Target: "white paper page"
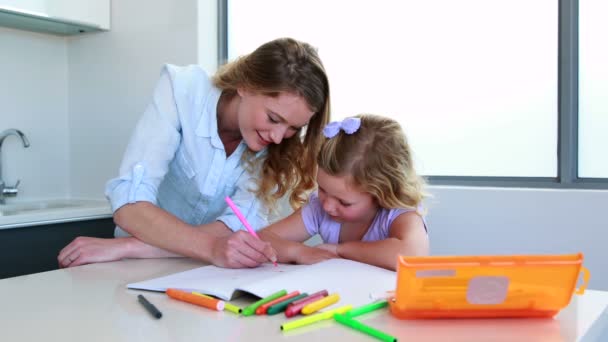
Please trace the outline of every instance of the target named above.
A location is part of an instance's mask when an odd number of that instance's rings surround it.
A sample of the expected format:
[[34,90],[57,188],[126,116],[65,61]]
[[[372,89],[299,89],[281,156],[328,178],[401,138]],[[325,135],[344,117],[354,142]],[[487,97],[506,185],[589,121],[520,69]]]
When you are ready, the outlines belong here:
[[[211,265],[162,277],[152,279],[140,282],[128,284],[127,288],[157,291],[164,291],[168,288],[175,288],[190,292],[195,291],[216,296],[225,300],[231,300],[235,289],[241,289],[246,288],[249,284],[258,282],[268,278],[279,276],[298,269],[309,267],[305,265],[295,265],[281,264],[277,267],[271,264],[264,264],[258,268],[244,269],[232,269],[222,268]],[[260,297],[269,295],[274,292],[267,292],[265,288],[262,292],[249,292]]]
[[396,290],[396,272],[346,259],[330,259],[295,271],[283,273],[278,276],[254,282],[249,282],[242,290],[264,297],[281,290],[305,292],[309,294],[323,290],[327,290],[329,294],[336,293],[340,294],[340,301],[336,305],[346,305],[350,304],[354,306],[364,305],[373,301],[370,297],[370,292],[375,294]]

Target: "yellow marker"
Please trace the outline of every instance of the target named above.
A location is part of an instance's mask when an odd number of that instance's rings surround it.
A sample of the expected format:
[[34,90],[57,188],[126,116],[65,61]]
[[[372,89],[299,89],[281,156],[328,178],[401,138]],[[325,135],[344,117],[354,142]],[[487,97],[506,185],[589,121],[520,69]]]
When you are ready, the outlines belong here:
[[226,302],[225,303],[225,307],[224,309],[232,312],[236,314],[240,314],[242,311],[243,310],[239,307],[230,303]]
[[313,315],[294,321],[289,322],[281,325],[281,331],[288,331],[297,328],[305,326],[316,322],[333,318],[334,314],[338,313],[342,314],[352,309],[352,305],[348,305],[331,310]]
[[334,293],[319,300],[309,304],[305,306],[301,309],[302,314],[307,315],[315,312],[339,301],[340,297],[337,293]]
[[[227,302],[225,302],[224,309],[225,310],[230,311],[234,313],[239,314],[241,313],[242,309],[237,306],[234,305]],[[208,298],[216,299],[215,298],[198,292],[192,292],[192,294]]]

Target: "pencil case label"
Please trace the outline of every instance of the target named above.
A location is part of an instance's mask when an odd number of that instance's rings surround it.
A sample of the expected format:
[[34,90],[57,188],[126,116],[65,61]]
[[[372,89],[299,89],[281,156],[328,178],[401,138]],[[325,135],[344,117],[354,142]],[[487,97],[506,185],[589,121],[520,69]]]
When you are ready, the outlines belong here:
[[416,278],[423,278],[442,277],[453,277],[456,275],[456,271],[453,269],[446,269],[442,270],[420,270],[416,271]]
[[478,305],[499,304],[503,303],[506,299],[508,292],[509,282],[509,278],[504,276],[476,276],[478,277],[471,278],[468,285],[466,297],[469,303]]

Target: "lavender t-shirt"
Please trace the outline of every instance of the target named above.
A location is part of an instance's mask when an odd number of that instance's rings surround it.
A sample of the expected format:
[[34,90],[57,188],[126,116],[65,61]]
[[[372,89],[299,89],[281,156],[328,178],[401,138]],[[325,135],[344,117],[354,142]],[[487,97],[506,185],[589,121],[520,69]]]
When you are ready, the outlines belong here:
[[[311,236],[316,234],[320,235],[324,243],[337,244],[339,240],[340,229],[342,224],[333,220],[323,209],[316,192],[310,196],[309,202],[302,210],[302,218],[307,231]],[[388,238],[390,226],[395,219],[400,215],[407,212],[414,211],[413,209],[385,209],[381,208],[374,219],[361,241],[376,241]]]

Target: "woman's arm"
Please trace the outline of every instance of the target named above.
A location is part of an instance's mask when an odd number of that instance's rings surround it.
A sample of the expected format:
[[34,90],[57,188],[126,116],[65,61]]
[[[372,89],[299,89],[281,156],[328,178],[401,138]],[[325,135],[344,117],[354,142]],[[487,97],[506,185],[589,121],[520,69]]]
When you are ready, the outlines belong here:
[[[185,223],[173,215],[149,202],[141,201],[133,204],[126,204],[116,211],[114,215],[114,220],[117,225],[130,234],[145,243],[154,246],[164,249],[177,254],[207,261],[211,260],[211,244],[215,237],[206,232],[198,231],[195,227]],[[229,234],[229,229],[225,229]],[[136,255],[136,257],[141,257],[141,255]]]
[[337,257],[338,256],[327,251],[304,245],[303,242],[311,237],[305,227],[302,217],[301,209],[297,209],[294,213],[258,232],[261,239],[269,242],[276,251],[279,262],[284,263],[312,264],[324,260]]
[[79,266],[79,265],[120,260],[124,258],[151,258],[174,257],[179,257],[181,256],[159,248],[146,244],[134,237],[104,238],[97,238],[80,236],[75,239],[69,244],[61,250],[58,256],[58,263],[60,268]]
[[398,216],[392,223],[389,230],[389,237],[383,240],[370,242],[354,241],[341,243],[337,245],[337,252],[339,256],[345,258],[381,267],[392,270],[396,270],[398,255],[428,255],[429,251],[429,242],[422,218],[415,212],[408,212]]
[[[72,267],[91,263],[115,261],[125,258],[148,258],[181,257],[185,255],[178,247],[174,253],[170,251],[175,246],[188,248],[185,244],[177,245],[171,241],[165,241],[166,249],[156,247],[132,236],[109,239],[86,237],[78,237],[60,251],[58,261],[60,267]],[[204,232],[189,225],[188,229],[196,235],[199,234],[203,236],[202,240],[210,241],[212,246],[204,248],[188,256],[199,259],[224,267],[254,267],[268,260],[268,254],[274,253],[269,244],[258,240],[242,232],[233,234],[230,230],[225,227],[206,225],[210,227],[201,227]],[[252,244],[267,254],[262,255],[254,250],[249,257],[247,253],[253,248],[248,243]],[[148,222],[150,227],[159,228],[159,222]],[[139,236],[150,234],[154,237],[155,233],[145,232]],[[192,249],[197,251],[196,244]],[[126,229],[132,234],[131,229]]]
[[[114,215],[115,222],[122,228],[146,244],[152,245],[173,253],[209,262],[222,267],[238,268],[247,267],[256,267],[274,257],[274,253],[270,244],[257,239],[244,231],[232,232],[224,223],[217,221],[195,227],[185,223],[166,211],[148,202],[139,202],[122,206]],[[142,248],[138,253],[150,253],[149,249]],[[131,257],[142,257],[143,254],[139,254]]]

